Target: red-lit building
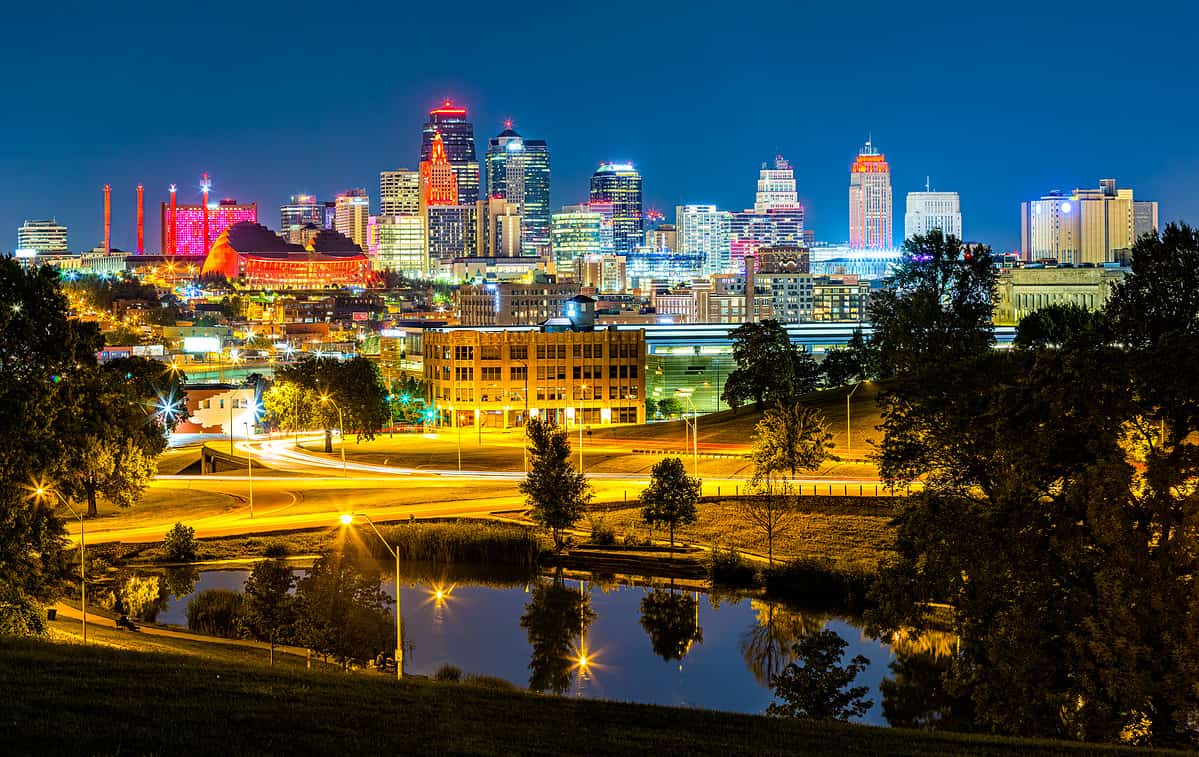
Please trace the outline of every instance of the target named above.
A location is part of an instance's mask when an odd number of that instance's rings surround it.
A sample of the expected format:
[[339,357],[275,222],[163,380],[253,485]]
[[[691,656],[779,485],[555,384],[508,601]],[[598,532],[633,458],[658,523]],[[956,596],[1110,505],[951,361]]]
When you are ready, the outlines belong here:
[[441,133],[436,131],[433,136],[430,157],[419,164],[422,203],[424,207],[435,206],[450,206],[458,204],[458,186],[457,177],[449,161]]
[[[229,227],[238,222],[257,223],[257,203],[240,204],[229,198],[205,209],[205,205],[172,205],[168,203],[161,203],[161,249],[164,255],[191,256],[204,256],[215,240]],[[208,232],[206,241],[204,233],[206,219]]]
[[369,260],[358,245],[338,232],[330,230],[320,231],[306,247],[286,242],[264,226],[248,222],[239,222],[231,226],[217,238],[205,259],[201,274],[220,274],[231,280],[239,280],[249,287],[278,289],[297,288],[307,289],[334,286],[367,286],[372,278]]

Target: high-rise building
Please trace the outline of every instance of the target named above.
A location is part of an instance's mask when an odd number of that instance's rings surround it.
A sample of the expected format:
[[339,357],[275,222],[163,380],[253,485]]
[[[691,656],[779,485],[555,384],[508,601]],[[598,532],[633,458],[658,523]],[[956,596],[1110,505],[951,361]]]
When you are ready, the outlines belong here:
[[400,215],[418,215],[420,211],[420,175],[418,171],[401,168],[401,169],[380,172],[380,192],[379,215],[385,217]]
[[1021,204],[1022,236],[1022,255],[1029,260],[1055,260],[1060,263],[1091,264],[1126,261],[1139,233],[1148,233],[1156,228],[1157,202],[1134,200],[1132,188],[1117,188],[1115,179],[1102,179],[1098,189],[1076,189],[1068,196],[1058,191],[1051,192],[1039,199]]
[[424,212],[425,230],[427,245],[427,258],[430,272],[434,271],[439,265],[450,264],[455,258],[478,257],[478,240],[476,227],[477,205],[435,205],[426,207]]
[[934,229],[939,229],[947,236],[951,235],[962,240],[962,219],[959,194],[954,192],[923,191],[925,192],[909,192],[906,197],[906,206],[904,230],[905,241],[917,235],[924,236]]
[[280,207],[280,233],[288,242],[302,245],[306,227],[313,226],[318,230],[323,228],[324,216],[323,204],[318,202],[314,195],[291,195],[288,203]]
[[323,228],[327,230],[334,230],[336,217],[336,201],[326,201],[323,203],[324,207],[324,217]]
[[676,222],[678,251],[685,255],[696,256],[703,260],[701,272],[705,274],[725,272],[731,266],[730,247],[730,239],[732,214],[718,209],[715,205],[693,205],[681,205],[676,207]]
[[849,203],[850,247],[854,249],[891,249],[893,245],[892,228],[892,195],[888,162],[883,155],[868,140],[852,165],[849,192]]
[[435,136],[439,134],[444,144],[444,151],[455,175],[457,195],[450,204],[473,205],[479,198],[480,172],[476,154],[473,126],[467,118],[467,109],[456,107],[448,97],[440,106],[430,111],[429,120],[423,127],[420,160],[422,164],[430,159],[433,153]]
[[642,193],[642,178],[631,163],[606,163],[600,165],[591,178],[589,198],[593,201],[611,202],[612,208],[613,247],[616,252],[622,254],[630,252],[641,243],[643,232]]
[[517,204],[506,200],[501,197],[492,197],[477,202],[477,238],[479,242],[479,257],[517,257],[521,256],[522,221]]
[[675,224],[660,224],[655,227],[647,230],[645,234],[645,246],[651,250],[659,251],[664,250],[678,250],[678,232]]
[[762,213],[749,210],[732,214],[730,224],[730,269],[735,270],[744,270],[744,259],[755,254],[757,250],[763,247],[782,245],[795,246],[806,246],[804,225],[805,221],[804,208],[798,205],[793,207],[779,207],[771,208]]
[[[166,255],[191,256],[204,256],[219,236],[231,225],[241,222],[257,223],[257,203],[239,204],[234,200],[226,198],[215,204],[209,204],[206,208],[203,204],[191,205],[161,203],[160,210],[162,252]],[[207,240],[204,232],[207,227]]]
[[421,161],[419,172],[421,207],[444,206],[459,205],[458,177],[449,161],[444,141],[440,133],[434,133],[429,157]]
[[59,254],[68,252],[68,228],[57,223],[55,219],[47,220],[26,220],[17,230],[17,250],[24,252],[33,252],[37,254]]
[[627,287],[626,262],[625,257],[613,255],[586,255],[575,258],[573,262],[573,280],[579,287],[593,288],[600,294],[617,294],[625,292]]
[[490,198],[502,198],[517,205],[522,219],[522,250],[525,255],[540,255],[548,252],[550,238],[550,171],[549,152],[545,141],[525,139],[513,130],[509,120],[504,131],[489,141],[486,156],[487,192]]
[[781,155],[776,155],[773,168],[768,168],[764,162],[760,171],[755,198],[754,212],[761,214],[776,208],[793,208],[799,206],[794,170],[789,162]]
[[428,274],[428,261],[425,245],[425,219],[421,214],[407,215],[379,216],[375,228],[377,261],[380,268],[396,271],[413,278],[426,278]]
[[351,189],[337,196],[335,203],[335,211],[334,229],[351,240],[363,249],[367,249],[367,231],[369,219],[369,199],[365,189]]
[[574,261],[580,258],[600,256],[604,249],[604,219],[603,214],[585,204],[564,206],[560,212],[552,214],[551,225],[551,247],[559,272],[573,271]]

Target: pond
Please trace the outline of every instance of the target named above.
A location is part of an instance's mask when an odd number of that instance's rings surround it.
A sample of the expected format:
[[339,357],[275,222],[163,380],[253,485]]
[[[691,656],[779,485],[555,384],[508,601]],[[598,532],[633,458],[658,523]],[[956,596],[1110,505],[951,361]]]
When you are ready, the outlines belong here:
[[[747,598],[717,596],[671,588],[667,581],[652,587],[547,576],[474,574],[460,567],[406,566],[402,600],[405,629],[405,672],[431,676],[445,663],[466,673],[501,677],[517,685],[576,696],[761,714],[773,699],[768,677],[788,662],[791,645],[801,635],[827,626],[848,642],[843,663],[860,654],[870,662],[855,684],[869,686],[872,705],[861,721],[885,726],[881,685],[896,658],[890,646],[865,634],[858,620],[825,612]],[[196,593],[217,588],[242,591],[247,570],[215,570],[201,572],[191,593],[166,599],[157,615],[157,622],[185,626],[187,605]],[[387,577],[383,589],[394,598],[394,582]]]

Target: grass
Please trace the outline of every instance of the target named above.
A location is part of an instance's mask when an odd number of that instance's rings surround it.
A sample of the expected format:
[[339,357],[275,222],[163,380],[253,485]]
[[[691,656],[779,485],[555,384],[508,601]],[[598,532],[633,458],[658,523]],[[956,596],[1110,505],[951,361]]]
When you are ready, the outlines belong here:
[[[463,521],[415,523],[380,527],[380,531],[388,543],[397,548],[403,560],[434,562],[441,563],[460,562],[535,566],[550,544],[530,528],[518,525],[484,521]],[[378,541],[369,541],[380,560],[388,555]]]
[[138,653],[41,641],[0,639],[0,688],[17,695],[0,698],[0,754],[82,754],[373,754],[392,752],[407,754],[679,754],[830,755],[883,754],[930,755],[1088,754],[1127,751],[1098,746],[783,720],[747,715],[536,695],[480,685],[411,680],[398,684],[381,676],[314,671],[292,671],[158,653]]

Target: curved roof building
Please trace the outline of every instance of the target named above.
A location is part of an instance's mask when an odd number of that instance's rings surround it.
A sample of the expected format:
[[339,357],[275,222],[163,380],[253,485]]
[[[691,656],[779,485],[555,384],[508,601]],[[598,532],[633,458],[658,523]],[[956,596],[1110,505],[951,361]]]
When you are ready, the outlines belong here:
[[285,241],[269,229],[257,223],[241,222],[229,226],[216,240],[206,255],[201,275],[220,274],[229,279],[239,279],[249,286],[272,288],[322,288],[330,286],[366,286],[372,277],[369,260],[357,244],[336,231],[324,230],[315,235],[306,247]]

